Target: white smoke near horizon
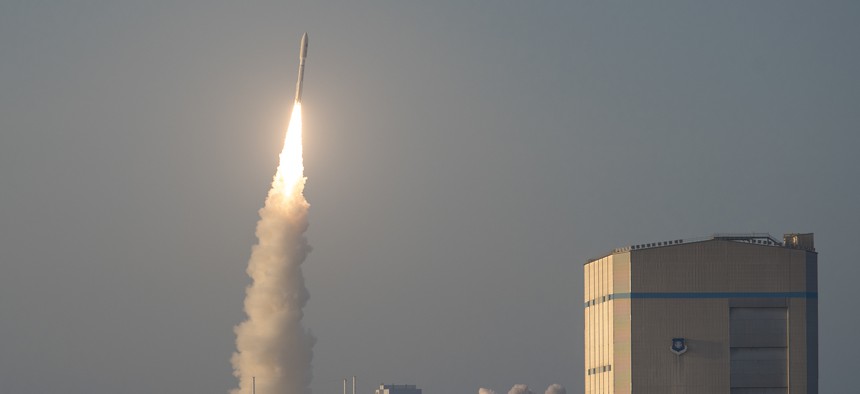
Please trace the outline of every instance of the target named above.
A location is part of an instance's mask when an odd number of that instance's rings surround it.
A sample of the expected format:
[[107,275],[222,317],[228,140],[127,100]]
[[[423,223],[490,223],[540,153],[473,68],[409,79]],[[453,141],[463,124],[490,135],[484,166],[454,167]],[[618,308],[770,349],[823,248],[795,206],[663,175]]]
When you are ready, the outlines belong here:
[[533,394],[533,392],[529,389],[527,385],[523,384],[516,384],[509,390],[508,394]]
[[244,308],[248,318],[234,328],[236,335],[236,351],[231,358],[233,373],[239,380],[239,387],[231,390],[231,394],[249,394],[254,390],[260,394],[310,394],[312,350],[316,339],[302,326],[303,309],[309,298],[300,266],[311,249],[304,234],[308,227],[308,204],[303,194],[306,179],[303,174],[301,104],[295,102],[280,158],[280,163],[260,215],[256,230],[258,242],[253,248],[246,271],[253,281],[246,289]]
[[567,394],[565,389],[562,385],[558,384],[552,384],[546,389],[545,394]]
[[[533,393],[526,384],[516,384],[509,390],[508,394],[533,394]],[[559,384],[552,384],[546,389],[545,394],[567,394],[565,387]],[[497,394],[494,390],[482,387],[478,389],[478,394]]]

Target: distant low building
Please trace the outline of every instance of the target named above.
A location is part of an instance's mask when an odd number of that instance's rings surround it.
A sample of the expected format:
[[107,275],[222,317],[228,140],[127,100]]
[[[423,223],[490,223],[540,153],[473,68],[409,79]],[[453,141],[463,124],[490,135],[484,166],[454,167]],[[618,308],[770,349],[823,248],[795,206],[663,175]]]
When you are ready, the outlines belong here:
[[422,390],[415,385],[389,385],[381,384],[377,390],[376,388],[375,394],[422,394]]
[[692,393],[701,394],[818,394],[818,336],[817,257],[812,234],[786,234],[781,242],[766,234],[716,235],[708,239],[663,241],[615,249],[612,253],[584,264],[585,394],[640,394]]

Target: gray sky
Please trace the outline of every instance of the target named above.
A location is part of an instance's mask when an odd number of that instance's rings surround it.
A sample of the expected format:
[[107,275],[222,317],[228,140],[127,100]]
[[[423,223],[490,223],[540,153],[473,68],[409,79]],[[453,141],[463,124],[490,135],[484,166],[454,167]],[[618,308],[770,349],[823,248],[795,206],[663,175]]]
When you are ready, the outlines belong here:
[[310,40],[304,95],[305,159],[313,251],[304,266],[311,297],[304,322],[318,338],[314,361],[314,394],[339,393],[343,376],[359,375],[359,394],[368,394],[378,382],[419,384],[427,394],[474,393],[482,386],[505,392],[515,383],[527,383],[537,392],[556,382],[576,393],[582,390],[582,263],[617,246],[730,232],[815,232],[820,265],[820,378],[823,393],[849,392],[858,366],[856,281],[860,276],[856,253],[860,192],[860,57],[858,50],[860,4],[853,1],[606,2],[310,1],[0,1],[0,391],[12,393],[223,393],[235,385],[228,359],[234,347],[233,326],[243,320],[242,303],[254,226],[277,162],[294,87],[299,37],[307,30]]

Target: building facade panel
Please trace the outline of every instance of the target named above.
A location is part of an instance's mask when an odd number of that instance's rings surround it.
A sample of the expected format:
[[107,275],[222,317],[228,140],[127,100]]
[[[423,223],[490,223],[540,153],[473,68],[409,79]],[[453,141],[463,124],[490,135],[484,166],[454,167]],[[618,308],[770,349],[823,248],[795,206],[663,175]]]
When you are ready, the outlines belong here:
[[[633,299],[631,337],[634,393],[725,393],[729,391],[728,378],[728,326],[712,323],[716,321],[728,322],[728,313],[725,300],[719,299]],[[684,338],[688,349],[682,355],[671,352],[672,338]]]
[[779,248],[746,244],[729,241],[715,240],[647,249],[632,252],[631,277],[636,279],[631,282],[633,292],[658,292],[670,289],[674,292],[778,292],[805,291],[805,283],[792,287],[789,280],[790,271],[786,266],[786,253]]
[[[799,393],[817,393],[817,389],[814,391],[808,391],[808,374],[813,371],[808,369],[808,361],[807,335],[806,331],[807,321],[806,299],[791,299],[789,302],[789,333],[789,345],[788,349],[789,359],[788,365],[789,369],[789,390],[792,394]],[[817,375],[817,369],[813,372]]]
[[817,277],[817,254],[806,252],[806,267],[807,271],[806,278],[807,294],[814,295],[806,298],[803,302],[805,309],[806,324],[804,328],[806,333],[806,371],[807,387],[808,393],[818,393],[818,369],[819,365],[818,348],[818,301],[817,294],[818,288]]
[[[627,298],[617,298],[613,297],[610,303],[612,310],[613,344],[612,373],[614,394],[631,394],[631,300]],[[613,269],[613,294],[622,294],[630,292],[630,253],[614,254],[612,261]]]

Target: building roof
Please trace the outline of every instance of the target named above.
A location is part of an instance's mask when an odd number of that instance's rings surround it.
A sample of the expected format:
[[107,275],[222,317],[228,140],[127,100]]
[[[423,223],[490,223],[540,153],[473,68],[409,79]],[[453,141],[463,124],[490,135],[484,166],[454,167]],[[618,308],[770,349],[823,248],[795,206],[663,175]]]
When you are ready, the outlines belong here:
[[[774,247],[785,247],[795,249],[802,249],[814,252],[813,232],[804,234],[794,233],[784,235],[784,241],[780,241],[768,233],[718,233],[708,237],[702,237],[662,241],[632,245],[616,248],[608,255],[633,251],[708,241],[716,240],[720,240]],[[596,260],[598,259],[590,259],[586,264]]]

